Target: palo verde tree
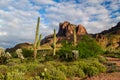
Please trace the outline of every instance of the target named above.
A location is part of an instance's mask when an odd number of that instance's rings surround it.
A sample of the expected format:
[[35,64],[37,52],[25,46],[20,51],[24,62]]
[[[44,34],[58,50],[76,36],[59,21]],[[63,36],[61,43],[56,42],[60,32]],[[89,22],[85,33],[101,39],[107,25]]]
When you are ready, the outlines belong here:
[[[33,50],[35,51],[33,53],[34,54],[34,60],[36,60],[36,56],[37,56],[37,51],[40,45],[40,42],[41,42],[41,37],[43,36],[41,34],[39,35],[39,24],[40,24],[40,17],[38,17],[37,26],[36,26],[36,34],[35,34],[35,40],[33,45]],[[39,37],[38,37],[39,36]]]

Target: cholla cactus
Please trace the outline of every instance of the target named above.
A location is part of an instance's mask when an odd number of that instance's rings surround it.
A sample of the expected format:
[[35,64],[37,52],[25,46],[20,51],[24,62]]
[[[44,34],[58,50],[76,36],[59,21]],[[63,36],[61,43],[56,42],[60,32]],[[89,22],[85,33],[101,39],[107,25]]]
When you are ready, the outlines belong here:
[[10,53],[8,52],[6,52],[6,56],[8,59],[12,57]]
[[17,49],[16,52],[18,56],[18,58],[21,58],[19,59],[24,60],[24,57],[22,53],[22,49]]
[[12,57],[10,53],[9,52],[5,52],[5,50],[1,48],[0,51],[0,62],[1,64],[5,64],[9,58],[10,59]]

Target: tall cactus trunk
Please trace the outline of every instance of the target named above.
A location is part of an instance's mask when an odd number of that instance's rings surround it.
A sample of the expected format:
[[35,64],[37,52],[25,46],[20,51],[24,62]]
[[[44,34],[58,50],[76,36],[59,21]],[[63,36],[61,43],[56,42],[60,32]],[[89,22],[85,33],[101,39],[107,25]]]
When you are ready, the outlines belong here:
[[74,37],[74,41],[73,45],[76,46],[77,44],[77,37],[76,30],[76,26],[74,26],[74,31],[73,35]]
[[33,45],[34,53],[33,52],[34,56],[34,60],[36,60],[37,52],[37,46],[38,40],[39,30],[40,18],[39,16],[38,19],[36,29],[35,40]]
[[56,30],[54,28],[54,35],[53,46],[53,56],[57,55],[56,54]]
[[37,43],[37,50],[39,48],[41,44],[39,43],[41,43],[42,35],[41,33],[39,36],[39,39]]

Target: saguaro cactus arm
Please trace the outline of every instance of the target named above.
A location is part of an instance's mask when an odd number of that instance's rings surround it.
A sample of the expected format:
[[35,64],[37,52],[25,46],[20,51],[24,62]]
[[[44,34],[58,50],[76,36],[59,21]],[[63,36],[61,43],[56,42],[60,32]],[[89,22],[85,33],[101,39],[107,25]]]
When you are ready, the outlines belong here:
[[37,43],[37,50],[39,47],[41,42],[42,36],[42,34],[40,34],[39,37],[39,39]]

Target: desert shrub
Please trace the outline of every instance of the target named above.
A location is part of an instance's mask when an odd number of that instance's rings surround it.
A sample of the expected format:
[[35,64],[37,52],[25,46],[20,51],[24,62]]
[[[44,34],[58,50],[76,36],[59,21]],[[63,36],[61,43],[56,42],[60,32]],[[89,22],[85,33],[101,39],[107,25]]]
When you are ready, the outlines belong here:
[[6,74],[7,70],[8,72],[7,66],[3,65],[0,65],[0,73],[5,74]]
[[25,80],[24,75],[25,73],[24,72],[20,72],[17,70],[14,71],[8,72],[7,73],[6,77],[5,75],[6,80]]
[[85,77],[85,73],[84,72],[80,67],[76,73],[76,77],[77,76],[81,78]]
[[3,65],[0,65],[0,80],[4,80],[5,76],[7,72],[8,71],[7,66]]
[[8,63],[5,65],[9,66],[13,66],[18,64],[22,64],[21,63],[20,59],[16,58],[11,58],[13,59],[10,59]]
[[[88,76],[98,75],[97,74],[99,73],[106,72],[106,67],[102,64],[96,59],[92,58],[88,59],[83,59],[82,61],[82,59],[78,61],[76,61],[69,65],[76,65],[74,66],[78,67],[78,71],[80,68],[82,70],[81,72],[83,75],[82,71],[85,73],[85,74],[80,77],[87,75]],[[94,71],[95,68],[95,73]],[[78,73],[77,71],[76,73]]]
[[11,55],[13,58],[17,58],[17,56],[16,52],[12,52]]
[[99,72],[106,72],[106,67],[97,61],[94,61],[92,62],[88,65],[96,67],[97,68]]
[[24,57],[32,57],[33,55],[33,50],[27,49],[22,49],[22,53]]
[[66,77],[63,72],[62,72],[58,70],[51,69],[50,71],[49,69],[45,72],[44,79],[47,80],[66,80]]
[[99,62],[104,63],[106,62],[106,58],[102,56],[98,56],[97,59],[98,57]]
[[80,55],[79,53],[80,58],[86,58],[91,57],[95,57],[99,54],[103,53],[103,50],[102,49],[97,43],[94,39],[86,35],[84,36],[83,36],[81,40],[76,47],[77,50],[79,50]]
[[0,80],[4,80],[5,75],[1,73],[0,74]]
[[83,70],[87,68],[88,67],[88,63],[84,62],[86,61],[80,60],[82,61],[78,61],[78,67],[82,69]]
[[83,38],[79,41],[81,42],[78,42],[77,46],[73,46],[71,42],[66,42],[68,41],[63,42],[61,49],[58,51],[57,55],[60,55],[58,57],[63,60],[69,61],[73,61],[74,59],[74,57],[72,53],[72,50],[78,50],[79,52],[79,58],[86,58],[93,57],[97,57],[97,55],[103,53],[103,50],[102,49],[93,38],[92,38],[89,36],[85,35],[81,37]]
[[68,68],[67,70],[67,66],[63,65],[61,65],[56,68],[61,71],[65,74],[67,74]]
[[15,64],[17,65],[13,65],[8,67],[9,71],[16,71],[16,70],[20,72],[26,72],[27,70],[26,66],[22,64]]
[[92,76],[96,75],[100,72],[99,71],[96,67],[92,66],[87,67],[84,71],[86,75],[87,74],[89,77]]
[[40,76],[36,76],[32,77],[28,77],[23,80],[41,80]]
[[67,69],[67,75],[66,73],[67,77],[74,77],[75,76],[77,71],[78,71],[78,67],[74,65],[72,66],[68,66]]
[[64,73],[59,70],[55,69],[57,68],[55,67],[51,64],[48,62],[46,63],[45,64],[45,69],[43,73],[42,71],[42,77],[46,80],[66,80],[66,77]]
[[55,58],[51,55],[47,55],[46,57],[45,55],[45,61],[53,61],[54,59]]
[[85,74],[82,69],[77,66],[78,65],[74,65],[72,66],[68,66],[67,69],[67,75],[66,73],[67,77],[73,78],[72,77],[78,76],[76,77],[85,77]]
[[62,47],[61,48],[57,53],[58,58],[62,59],[60,60],[72,61],[73,60],[72,51],[73,49],[74,51],[75,47],[71,45],[73,44],[71,42],[63,41],[62,43]]
[[34,71],[38,66],[39,68],[39,64],[37,63],[32,62],[31,64],[30,62],[28,66],[28,64],[24,65],[27,67],[27,71]]

